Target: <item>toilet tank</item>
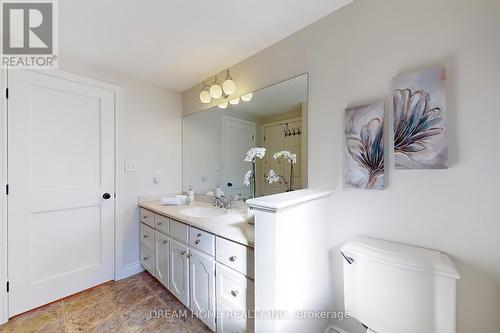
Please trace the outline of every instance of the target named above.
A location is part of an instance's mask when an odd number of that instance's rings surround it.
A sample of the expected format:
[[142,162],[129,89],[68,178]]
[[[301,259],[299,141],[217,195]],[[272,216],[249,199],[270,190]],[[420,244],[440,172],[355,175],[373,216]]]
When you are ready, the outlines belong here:
[[345,309],[350,315],[372,330],[378,333],[455,333],[456,299],[456,281],[459,277],[456,267],[448,256],[438,251],[370,238],[358,237],[350,240],[340,249],[343,256]]

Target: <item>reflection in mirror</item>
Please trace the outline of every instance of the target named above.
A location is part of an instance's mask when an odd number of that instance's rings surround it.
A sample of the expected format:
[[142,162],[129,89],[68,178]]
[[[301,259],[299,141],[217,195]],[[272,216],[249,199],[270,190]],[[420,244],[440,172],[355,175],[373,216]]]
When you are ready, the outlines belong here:
[[[198,193],[213,195],[222,193],[227,197],[240,193],[245,198],[256,196],[268,195],[307,187],[307,73],[260,90],[245,98],[237,104],[229,104],[225,110],[216,106],[183,118],[183,190],[187,191],[190,185]],[[248,151],[254,147],[263,147],[267,151],[262,159],[256,158],[255,167],[255,181],[250,177],[249,182],[245,182],[245,176],[253,167],[252,163],[244,160]]]

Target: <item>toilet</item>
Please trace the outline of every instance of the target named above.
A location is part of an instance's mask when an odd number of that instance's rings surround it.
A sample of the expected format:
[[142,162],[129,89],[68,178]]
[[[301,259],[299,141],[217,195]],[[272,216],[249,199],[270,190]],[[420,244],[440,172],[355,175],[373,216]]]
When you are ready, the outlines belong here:
[[456,305],[456,280],[460,278],[455,265],[448,256],[438,251],[370,238],[362,237],[356,237],[348,241],[341,249],[343,260],[345,311],[364,325],[369,333],[455,333]]

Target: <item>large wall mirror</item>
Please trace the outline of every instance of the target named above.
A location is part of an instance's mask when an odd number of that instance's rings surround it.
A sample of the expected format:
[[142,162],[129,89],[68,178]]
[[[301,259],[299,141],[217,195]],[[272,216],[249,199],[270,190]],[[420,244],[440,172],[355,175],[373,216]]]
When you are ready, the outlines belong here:
[[[252,163],[245,161],[246,154],[253,147],[266,147],[266,155],[261,159],[257,158],[255,165],[255,195],[260,196],[295,190],[307,187],[307,127],[308,111],[307,102],[308,80],[307,73],[259,90],[253,93],[249,101],[241,101],[235,105],[229,104],[225,110],[217,106],[183,117],[183,190],[187,191],[191,185],[196,193],[214,194],[219,186],[226,197],[240,193],[246,199],[254,196],[253,183],[245,185],[245,176],[252,167]],[[286,153],[275,157],[278,152],[290,152],[295,159],[294,164]]]

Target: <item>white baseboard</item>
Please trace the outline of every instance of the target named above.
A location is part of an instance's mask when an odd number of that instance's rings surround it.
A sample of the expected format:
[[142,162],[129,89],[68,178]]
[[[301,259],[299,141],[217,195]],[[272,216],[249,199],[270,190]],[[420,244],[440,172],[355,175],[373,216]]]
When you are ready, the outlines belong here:
[[144,271],[144,269],[141,265],[139,261],[137,261],[137,262],[129,264],[123,267],[116,275],[115,280],[121,280]]

